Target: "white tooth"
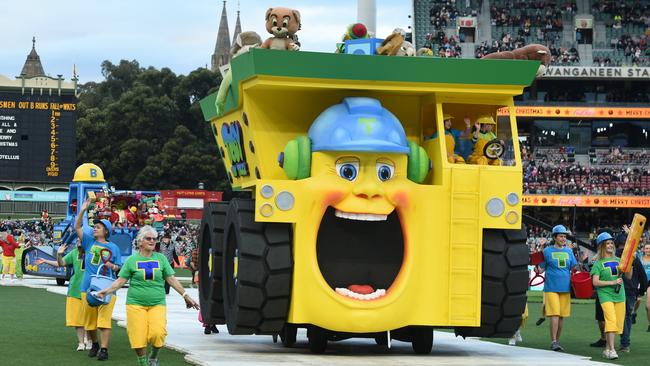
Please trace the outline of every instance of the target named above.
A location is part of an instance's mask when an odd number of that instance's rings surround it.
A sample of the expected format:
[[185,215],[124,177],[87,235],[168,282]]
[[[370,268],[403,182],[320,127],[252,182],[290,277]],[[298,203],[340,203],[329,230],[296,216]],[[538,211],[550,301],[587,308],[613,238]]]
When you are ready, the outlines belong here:
[[387,215],[364,213],[359,214],[355,213],[351,213],[338,210],[335,210],[335,216],[341,218],[353,220],[368,221],[383,221],[387,220]]

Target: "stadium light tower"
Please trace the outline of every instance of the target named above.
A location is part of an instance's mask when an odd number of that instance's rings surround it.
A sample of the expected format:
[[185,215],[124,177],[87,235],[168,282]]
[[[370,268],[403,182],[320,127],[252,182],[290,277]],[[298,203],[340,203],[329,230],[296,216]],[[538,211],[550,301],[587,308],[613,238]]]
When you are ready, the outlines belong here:
[[372,32],[372,34],[376,34],[376,0],[358,0],[358,10],[357,21],[361,23],[365,24],[369,32]]

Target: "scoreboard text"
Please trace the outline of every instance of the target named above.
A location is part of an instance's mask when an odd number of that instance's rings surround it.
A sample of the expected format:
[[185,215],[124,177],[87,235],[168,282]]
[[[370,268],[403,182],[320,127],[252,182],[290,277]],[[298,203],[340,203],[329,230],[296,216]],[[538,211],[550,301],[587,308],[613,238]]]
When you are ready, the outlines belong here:
[[22,95],[11,93],[0,93],[0,181],[63,182],[71,181],[76,161],[76,149],[75,130],[77,101],[74,96]]

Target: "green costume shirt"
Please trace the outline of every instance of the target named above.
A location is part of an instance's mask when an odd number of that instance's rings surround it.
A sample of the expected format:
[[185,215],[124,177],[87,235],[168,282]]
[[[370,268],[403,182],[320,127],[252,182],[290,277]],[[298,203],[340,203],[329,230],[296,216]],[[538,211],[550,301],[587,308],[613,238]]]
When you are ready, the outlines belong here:
[[130,280],[126,303],[128,305],[152,306],[159,305],[166,305],[164,285],[166,278],[174,275],[174,272],[166,257],[160,253],[155,252],[149,257],[143,256],[139,253],[134,254],[126,260],[118,276]]
[[[619,260],[618,256],[611,258],[603,258],[595,262],[592,267],[590,274],[592,275],[598,275],[601,281],[615,281],[622,274],[618,268]],[[625,302],[625,290],[622,284],[619,293],[615,293],[615,285],[601,287],[597,287],[597,292],[600,303],[611,302],[617,303],[620,302]]]
[[73,273],[70,279],[68,289],[67,296],[79,299],[81,299],[81,293],[80,288],[82,280],[84,276],[84,272],[85,268],[83,258],[79,259],[79,252],[77,248],[75,248],[62,258],[66,265],[73,265]]

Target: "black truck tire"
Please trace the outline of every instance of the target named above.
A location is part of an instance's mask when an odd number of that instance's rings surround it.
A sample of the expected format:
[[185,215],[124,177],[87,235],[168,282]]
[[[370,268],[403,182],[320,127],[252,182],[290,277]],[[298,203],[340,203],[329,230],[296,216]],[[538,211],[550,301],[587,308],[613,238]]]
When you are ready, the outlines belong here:
[[293,266],[291,245],[292,241],[292,232],[291,225],[286,223],[255,223],[255,201],[250,199],[232,199],[227,215],[224,235],[225,243],[222,268],[223,288],[226,322],[230,334],[279,334],[285,325],[289,309]]
[[411,331],[412,337],[412,348],[416,354],[428,354],[431,352],[433,345],[433,327],[421,326],[423,327],[412,327]]
[[[225,319],[223,302],[222,281],[222,261],[224,230],[228,206],[228,202],[209,202],[204,208],[199,237],[199,298],[202,318],[205,324],[225,324]],[[210,270],[209,262],[210,258],[210,248],[212,251],[212,269]]]
[[529,258],[528,248],[526,244],[526,232],[523,228],[519,230],[487,229],[483,231],[482,293],[481,300],[481,327],[461,327],[455,328],[456,335],[467,337],[510,338],[519,327],[526,304],[528,284],[528,271],[527,267]]

